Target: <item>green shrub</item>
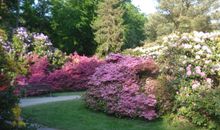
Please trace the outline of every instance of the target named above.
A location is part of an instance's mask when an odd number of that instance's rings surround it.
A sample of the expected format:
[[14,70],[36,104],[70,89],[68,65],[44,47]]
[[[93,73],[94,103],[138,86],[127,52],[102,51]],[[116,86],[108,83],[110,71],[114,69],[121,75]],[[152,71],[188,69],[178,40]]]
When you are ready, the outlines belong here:
[[[3,48],[1,43],[0,46],[0,129],[3,130],[12,130],[19,129],[25,126],[24,121],[23,123],[20,119],[20,111],[21,111],[18,105],[18,99],[14,94],[14,90],[11,86],[13,77],[19,72],[19,69],[17,69],[17,64],[6,54],[4,49]],[[0,35],[0,39],[2,39],[1,41],[3,41],[3,37],[5,35]],[[4,31],[0,31],[1,33]]]

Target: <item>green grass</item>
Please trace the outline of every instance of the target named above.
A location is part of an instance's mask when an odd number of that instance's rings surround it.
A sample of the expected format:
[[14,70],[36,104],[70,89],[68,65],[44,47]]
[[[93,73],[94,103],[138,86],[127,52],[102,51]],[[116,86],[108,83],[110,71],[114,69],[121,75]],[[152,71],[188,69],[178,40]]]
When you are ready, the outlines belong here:
[[[85,107],[82,100],[80,98],[79,100],[60,102],[34,106],[23,108],[23,110],[22,114],[24,118],[33,120],[37,123],[50,127],[59,129],[60,130],[180,130],[180,128],[176,128],[170,127],[165,123],[161,120],[151,121],[147,121],[135,119],[121,119],[110,116],[103,113],[91,111],[86,108]],[[181,129],[184,130],[191,130],[191,129],[195,130],[195,128],[189,127],[185,127]]]
[[56,97],[57,96],[65,96],[78,95],[82,96],[85,92],[81,91],[79,92],[66,92],[52,93],[51,95]]

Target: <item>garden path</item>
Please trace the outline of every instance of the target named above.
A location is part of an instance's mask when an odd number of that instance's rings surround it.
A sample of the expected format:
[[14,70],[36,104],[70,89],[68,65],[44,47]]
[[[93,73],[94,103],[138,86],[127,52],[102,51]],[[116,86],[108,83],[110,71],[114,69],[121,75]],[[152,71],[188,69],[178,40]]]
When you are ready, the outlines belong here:
[[24,98],[20,99],[20,104],[18,104],[22,107],[25,107],[35,105],[47,103],[53,102],[64,101],[78,99],[82,97],[78,95],[73,95],[71,96],[66,96],[50,97],[45,97],[29,98]]

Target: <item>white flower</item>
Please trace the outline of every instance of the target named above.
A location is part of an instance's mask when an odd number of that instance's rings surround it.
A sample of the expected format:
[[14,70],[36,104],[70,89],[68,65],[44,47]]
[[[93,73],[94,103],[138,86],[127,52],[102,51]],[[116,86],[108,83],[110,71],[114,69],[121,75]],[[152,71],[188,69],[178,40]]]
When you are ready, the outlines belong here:
[[200,86],[200,82],[196,81],[193,81],[192,89],[194,89],[194,90],[198,88]]
[[183,35],[181,39],[184,40],[189,41],[189,38],[188,37],[184,35],[184,37]]
[[194,48],[196,49],[200,49],[201,47],[201,45],[199,44],[197,45],[195,45]]
[[210,58],[212,56],[209,54],[207,54],[206,57]]
[[197,56],[195,57],[197,60],[201,58],[200,57],[199,55],[195,55]]
[[184,68],[180,67],[179,69],[180,71],[184,71]]
[[194,36],[193,40],[198,43],[202,43],[203,41],[201,38],[195,37]]
[[205,50],[209,53],[213,53],[212,52],[209,48]]
[[211,85],[213,81],[212,80],[211,78],[206,78],[206,82]]
[[205,33],[201,32],[194,31],[193,33],[195,38],[196,37],[201,38],[205,36]]
[[196,53],[196,54],[201,55],[205,52],[201,50],[197,52]]
[[216,64],[218,65],[214,65],[213,68],[215,71],[220,71],[220,64]]
[[188,44],[183,44],[182,47],[186,49],[188,49],[192,48],[192,45]]
[[187,62],[185,60],[181,63],[186,64]]
[[208,64],[213,61],[209,60],[205,60],[205,64]]
[[207,52],[210,53],[212,53],[211,49],[207,46],[202,46],[202,49]]

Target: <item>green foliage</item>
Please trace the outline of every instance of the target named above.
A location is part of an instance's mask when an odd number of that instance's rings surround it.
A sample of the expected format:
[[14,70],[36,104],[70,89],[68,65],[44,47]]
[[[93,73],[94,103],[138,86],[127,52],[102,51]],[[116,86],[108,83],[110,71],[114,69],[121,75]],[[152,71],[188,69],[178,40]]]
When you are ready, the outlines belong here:
[[142,43],[146,38],[144,27],[144,25],[147,20],[145,16],[145,15],[140,13],[137,7],[128,2],[127,1],[124,5],[125,11],[123,18],[124,20],[125,30],[125,34],[124,32],[125,37],[124,42],[125,42],[122,48],[122,49],[131,48],[133,48],[142,45]]
[[21,71],[25,71],[25,67],[24,69],[19,63],[14,61],[14,57],[9,54],[11,53],[6,53],[2,46],[2,42],[5,42],[7,40],[7,36],[4,30],[0,29],[0,39],[2,39],[2,41],[0,43],[0,65],[1,71],[0,73],[4,73],[4,75],[6,75],[11,78],[15,76],[16,74],[21,73],[23,72]]
[[76,51],[80,54],[93,55],[96,47],[96,46],[93,39],[94,39],[92,28],[90,26],[91,22],[94,17],[95,13],[94,14],[95,7],[96,9],[97,0],[93,1],[89,0],[85,0],[81,1],[77,0],[52,0],[51,3],[52,4],[51,11],[52,18],[51,23],[52,31],[51,36],[52,40],[55,45],[55,46],[68,53],[72,53],[72,52]]
[[146,25],[146,31],[150,38],[150,40],[156,40],[157,37],[169,34],[173,32],[179,32],[184,33],[182,32],[201,31],[210,31],[215,28],[212,22],[213,17],[212,16],[217,8],[219,8],[219,4],[217,0],[159,0],[158,12],[155,13],[149,16],[149,21]]
[[62,50],[56,49],[55,50],[52,55],[51,55],[48,57],[50,62],[54,67],[55,69],[56,67],[56,69],[61,67],[63,65],[65,65],[63,64],[67,61],[67,57],[66,54],[61,51]]
[[97,50],[97,54],[101,56],[106,55],[111,52],[119,52],[121,49],[124,43],[124,37],[125,27],[123,24],[124,21],[123,20],[124,11],[125,11],[122,7],[122,0],[104,0],[99,3],[97,11],[97,16],[95,20],[94,21],[92,26],[95,31],[95,42],[96,40],[98,46]]
[[21,0],[19,1],[23,4],[20,4],[20,10],[21,10],[20,14],[19,25],[25,27],[32,32],[43,32],[43,33],[48,35],[49,34],[52,32],[50,24],[51,18],[50,14],[51,6],[51,0],[38,0],[37,2],[34,0]]
[[2,0],[0,3],[0,28],[2,28],[8,31],[12,31],[8,29],[12,28],[16,27],[16,17],[18,4],[17,0]]
[[218,10],[216,11],[215,11],[211,17],[212,20],[213,18],[213,24],[212,29],[215,30],[219,30],[220,28],[220,11]]
[[[16,128],[17,127],[18,119],[17,121],[16,116],[14,112],[13,113],[13,108],[15,108],[17,103],[18,103],[18,99],[17,98],[13,93],[13,89],[11,88],[5,91],[0,91],[0,105],[1,103],[0,108],[0,129],[7,130],[12,130]],[[10,124],[11,123],[13,124]]]
[[[20,108],[16,105],[18,104],[18,100],[16,96],[14,94],[14,90],[11,86],[10,88],[11,82],[12,80],[15,75],[20,72],[17,65],[5,52],[1,44],[0,45],[0,129],[6,130],[12,130],[16,129],[20,127],[24,127],[25,125],[20,119]],[[0,32],[1,32],[0,38],[5,36],[4,31],[1,30]]]
[[[177,114],[178,116],[182,116],[188,119],[193,123],[199,126],[207,127],[209,129],[216,129],[217,125],[218,123],[219,125],[220,115],[220,101],[219,103],[220,95],[220,89],[218,88],[209,90],[207,87],[203,86],[201,86],[200,89],[194,90],[191,89],[186,87],[182,87],[176,97],[177,98],[176,102],[177,106]],[[188,85],[183,82],[182,86],[186,86]],[[189,83],[188,86],[190,85]]]
[[177,89],[178,88],[172,87],[176,84],[173,77],[167,75],[161,74],[158,78],[159,84],[155,89],[155,94],[157,98],[158,104],[157,102],[158,114],[161,116],[166,114],[170,114],[173,110],[175,98],[175,94]]
[[[13,29],[19,26],[23,26],[32,32],[42,32],[50,37],[55,46],[65,52],[70,53],[75,51],[80,54],[91,55],[95,54],[96,48],[98,51],[103,49],[109,52],[118,52],[122,49],[131,48],[141,45],[142,41],[146,38],[143,27],[146,20],[145,16],[139,12],[137,8],[132,5],[130,0],[126,0],[116,1],[115,5],[110,8],[103,8],[103,12],[102,14],[104,18],[102,20],[98,20],[101,16],[98,15],[98,10],[102,11],[102,7],[98,7],[104,1],[92,0],[85,0],[81,1],[77,0],[23,0],[16,1],[16,0],[9,1],[3,0],[3,3],[0,4],[1,8],[0,15],[0,27],[7,29],[7,33],[9,34],[9,41],[12,41],[12,35]],[[112,45],[100,47],[100,44],[105,43],[100,41],[100,37],[104,37],[105,41],[108,41]],[[99,27],[103,26],[105,30],[114,30],[106,33],[102,31],[98,33]],[[108,24],[104,23],[102,26],[99,22],[104,22],[110,20],[109,22],[109,26],[116,25],[115,27],[106,27]],[[115,13],[109,13],[109,9],[116,11]],[[106,7],[111,6],[109,3]],[[95,20],[97,22],[91,22]],[[99,47],[97,49],[97,44]],[[100,36],[104,34],[104,36]]]
[[23,42],[18,38],[20,37],[14,36],[13,37],[13,41],[11,45],[14,51],[9,52],[8,55],[11,60],[16,64],[19,71],[21,71],[18,73],[23,73],[23,74],[27,73],[27,63],[25,55],[26,53],[26,49],[24,48],[26,48],[23,44]]

